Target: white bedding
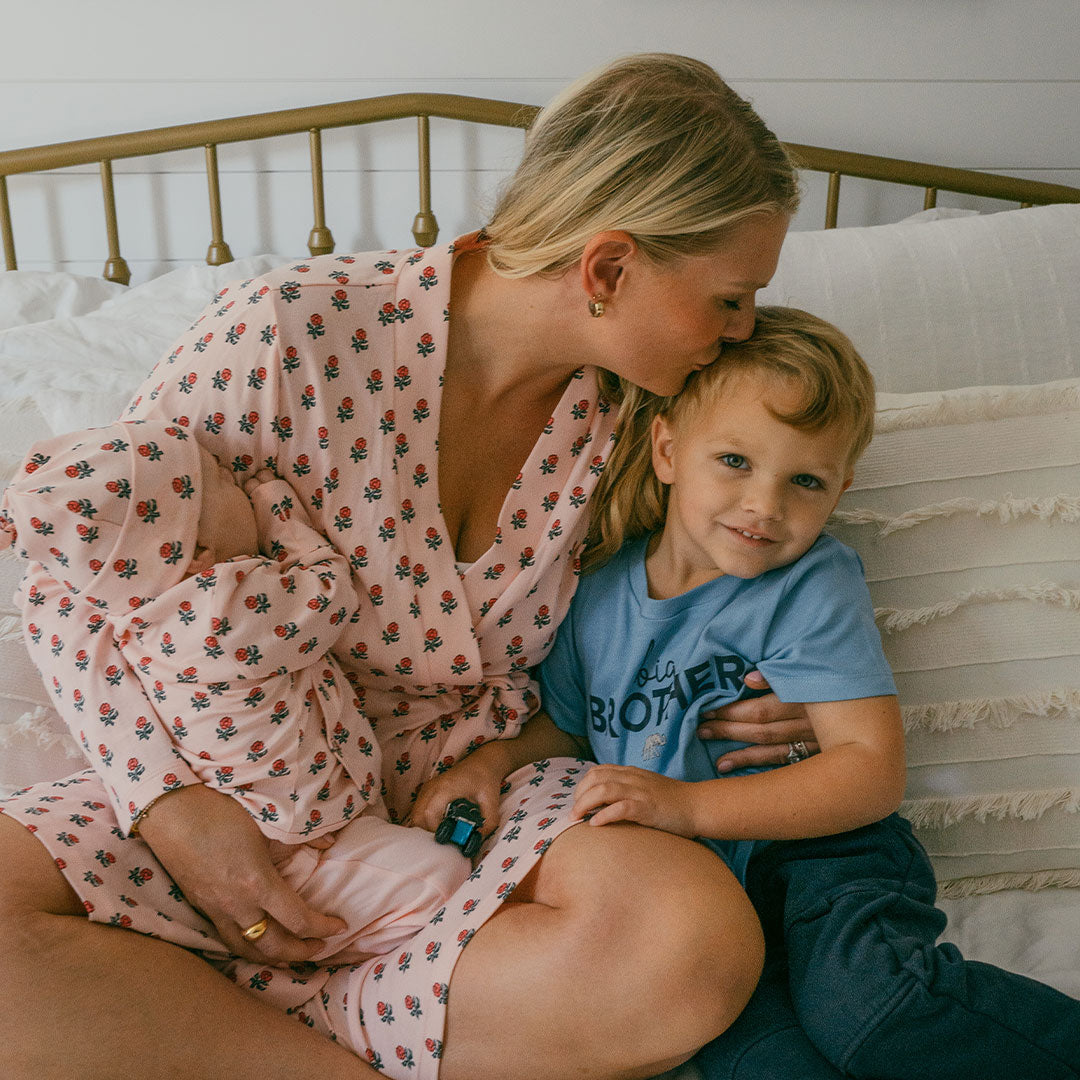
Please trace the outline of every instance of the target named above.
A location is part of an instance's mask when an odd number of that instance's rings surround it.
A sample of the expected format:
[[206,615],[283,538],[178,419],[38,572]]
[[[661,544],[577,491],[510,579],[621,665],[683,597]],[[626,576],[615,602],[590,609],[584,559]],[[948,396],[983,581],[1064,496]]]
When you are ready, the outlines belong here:
[[[218,289],[229,280],[251,276],[289,259],[264,255],[217,268],[191,267],[130,289],[66,275],[11,272],[0,276],[0,467],[6,476],[15,468],[27,443],[44,435],[115,420],[132,389]],[[1080,998],[1080,888],[1033,891],[1009,890],[943,902],[951,921],[946,936],[969,955],[1040,979]],[[0,669],[5,673],[0,698],[0,795],[29,780],[61,776],[83,766],[81,754],[49,707],[47,693],[21,654],[17,619],[9,601],[18,566],[0,562]],[[786,287],[795,279],[781,267],[780,283]],[[60,313],[58,318],[43,318],[50,310]],[[1057,369],[1045,377],[1062,377]]]

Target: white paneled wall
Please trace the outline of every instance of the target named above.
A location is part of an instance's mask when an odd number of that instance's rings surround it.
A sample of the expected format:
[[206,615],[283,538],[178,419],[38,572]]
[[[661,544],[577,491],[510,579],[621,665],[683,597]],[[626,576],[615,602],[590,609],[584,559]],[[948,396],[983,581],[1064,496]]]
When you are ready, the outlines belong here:
[[[284,0],[190,0],[171,6],[112,0],[55,0],[48,5],[21,3],[3,16],[4,53],[0,76],[0,149],[414,89],[483,95],[541,104],[575,76],[618,54],[654,49],[689,53],[711,63],[755,104],[782,139],[996,171],[1080,185],[1080,11],[1075,0],[628,0],[443,1],[329,0],[310,6]],[[339,250],[404,245],[416,206],[415,123],[324,135],[328,218]],[[137,280],[204,255],[209,238],[202,156],[198,151],[116,164],[122,248]],[[273,250],[288,256],[303,253],[311,218],[306,139],[223,147],[220,153],[226,236],[236,254]],[[104,259],[104,228],[95,168],[48,176],[14,177],[9,182],[20,267],[99,273]],[[444,239],[482,222],[494,191],[520,152],[521,134],[433,121],[433,197]],[[921,193],[845,181],[840,224],[886,221],[921,208]],[[810,179],[798,227],[818,227],[824,215],[824,183]]]

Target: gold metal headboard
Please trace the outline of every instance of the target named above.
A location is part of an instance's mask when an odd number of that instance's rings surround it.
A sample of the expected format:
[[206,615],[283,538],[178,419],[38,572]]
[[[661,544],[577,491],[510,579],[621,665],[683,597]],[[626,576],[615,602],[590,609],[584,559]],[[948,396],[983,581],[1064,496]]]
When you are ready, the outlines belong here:
[[[6,180],[8,176],[97,163],[101,174],[108,252],[103,277],[126,285],[131,273],[120,251],[112,168],[115,160],[200,148],[204,149],[210,208],[211,237],[206,262],[218,266],[234,258],[224,237],[217,159],[218,145],[309,132],[314,222],[307,243],[312,255],[330,253],[335,244],[325,216],[321,136],[322,130],[416,117],[418,126],[419,208],[411,228],[417,244],[425,247],[435,242],[439,229],[430,202],[430,117],[527,129],[540,109],[531,105],[450,94],[412,93],[361,99],[347,102],[257,114],[0,152],[0,231],[7,270],[17,269],[13,229]],[[796,144],[786,144],[800,168],[827,173],[829,180],[825,228],[836,226],[841,176],[845,175],[924,188],[924,208],[935,206],[938,190],[1018,202],[1023,206],[1061,202],[1080,202],[1080,188]]]

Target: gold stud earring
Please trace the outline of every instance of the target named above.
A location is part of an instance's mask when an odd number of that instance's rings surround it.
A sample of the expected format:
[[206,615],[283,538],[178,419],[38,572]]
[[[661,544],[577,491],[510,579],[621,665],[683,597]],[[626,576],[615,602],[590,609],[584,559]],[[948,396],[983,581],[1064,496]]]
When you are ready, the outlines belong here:
[[599,318],[603,316],[605,312],[605,306],[603,300],[597,295],[588,301],[588,308],[591,315],[595,318]]

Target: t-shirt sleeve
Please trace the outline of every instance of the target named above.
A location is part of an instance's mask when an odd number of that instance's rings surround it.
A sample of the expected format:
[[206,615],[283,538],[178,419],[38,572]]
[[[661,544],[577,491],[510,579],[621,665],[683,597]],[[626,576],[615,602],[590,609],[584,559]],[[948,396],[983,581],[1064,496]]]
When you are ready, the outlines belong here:
[[835,701],[896,694],[895,682],[884,654],[861,561],[855,552],[831,538],[825,538],[793,566],[767,632],[764,653],[759,668],[781,700],[802,702]]
[[561,730],[582,738],[588,738],[588,708],[583,669],[577,651],[573,624],[574,604],[560,625],[552,650],[535,671],[540,687],[541,707]]

